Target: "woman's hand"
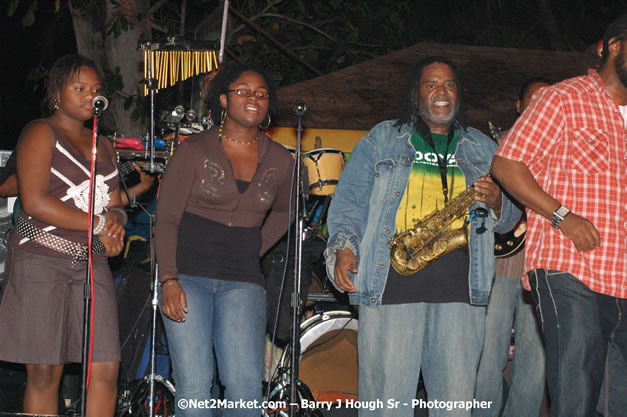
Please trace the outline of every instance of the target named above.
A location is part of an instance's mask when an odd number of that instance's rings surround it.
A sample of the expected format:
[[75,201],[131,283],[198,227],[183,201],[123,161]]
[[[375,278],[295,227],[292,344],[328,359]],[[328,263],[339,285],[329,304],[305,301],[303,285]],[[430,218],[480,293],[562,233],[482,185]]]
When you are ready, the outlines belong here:
[[122,230],[122,234],[117,237],[108,236],[104,232],[98,235],[98,239],[102,242],[105,247],[105,255],[109,257],[116,256],[121,252],[124,246],[124,230]]
[[177,322],[185,322],[185,313],[188,313],[186,296],[184,290],[176,279],[166,280],[169,278],[175,278],[166,276],[162,279],[168,281],[161,285],[162,304],[161,309],[164,314],[170,319]]
[[125,230],[123,226],[124,218],[122,214],[116,211],[111,211],[103,213],[106,220],[104,228],[98,236],[100,237],[104,235],[111,237],[115,239],[119,237],[123,239],[125,232]]

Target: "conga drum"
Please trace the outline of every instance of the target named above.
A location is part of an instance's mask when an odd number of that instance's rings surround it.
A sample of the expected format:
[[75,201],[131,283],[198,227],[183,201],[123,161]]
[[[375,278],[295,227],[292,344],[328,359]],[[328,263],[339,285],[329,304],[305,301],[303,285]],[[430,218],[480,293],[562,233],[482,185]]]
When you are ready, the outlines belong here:
[[303,164],[307,170],[309,182],[309,192],[314,195],[329,195],[333,194],[341,173],[346,163],[346,157],[340,150],[328,148],[322,148],[306,152],[303,157]]

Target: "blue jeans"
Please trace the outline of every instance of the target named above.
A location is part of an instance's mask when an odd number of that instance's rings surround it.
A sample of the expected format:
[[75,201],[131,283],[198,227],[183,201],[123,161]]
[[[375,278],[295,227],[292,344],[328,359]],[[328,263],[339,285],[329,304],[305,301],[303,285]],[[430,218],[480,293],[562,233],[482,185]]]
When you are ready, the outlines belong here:
[[[186,294],[188,309],[185,322],[175,322],[162,315],[166,332],[176,388],[176,417],[211,417],[212,413],[211,388],[215,375],[213,349],[215,349],[220,380],[225,388],[224,399],[228,401],[258,401],[258,407],[261,406],[264,358],[264,343],[266,320],[266,298],[265,289],[257,284],[233,281],[227,281],[179,274],[178,279]],[[259,417],[261,408],[225,408],[223,417]],[[204,408],[194,407],[189,400],[206,401]]]
[[[359,361],[359,401],[374,402],[381,401],[380,407],[374,410],[360,408],[359,417],[375,416],[380,417],[413,417],[412,400],[416,398],[417,387],[421,368],[429,401],[472,401],[478,364],[485,331],[485,307],[474,306],[464,303],[416,303],[410,304],[371,306],[359,305],[358,351]],[[430,408],[429,417],[449,416],[471,416],[471,410],[438,408]],[[400,401],[397,407],[389,407],[389,399]]]
[[[627,352],[623,346],[622,353],[616,343],[611,342],[608,346],[608,351],[605,368],[605,375],[597,408],[597,412],[606,417],[620,417],[624,415],[627,409],[627,377]],[[624,316],[627,309],[627,301],[624,299],[619,299],[622,306],[621,310]]]
[[475,395],[477,400],[492,401],[492,407],[473,410],[473,417],[498,417],[502,408],[503,396],[503,371],[507,365],[512,331],[512,322],[515,333],[515,346],[507,399],[502,417],[538,417],[545,386],[545,361],[543,344],[539,327],[534,314],[534,306],[523,295],[531,295],[523,291],[521,279],[497,276],[493,284],[487,309],[485,338],[478,371]]
[[[573,275],[559,271],[536,269],[528,273],[534,299],[539,308],[537,312],[542,328],[545,343],[547,380],[551,402],[550,417],[585,417],[594,416],[599,397],[609,345],[612,352],[622,352],[623,362],[615,361],[614,364],[624,369],[610,369],[610,403],[617,400],[624,401],[627,370],[624,359],[627,352],[627,325],[625,317],[626,300],[593,292]],[[624,408],[620,413],[614,415],[624,415]]]

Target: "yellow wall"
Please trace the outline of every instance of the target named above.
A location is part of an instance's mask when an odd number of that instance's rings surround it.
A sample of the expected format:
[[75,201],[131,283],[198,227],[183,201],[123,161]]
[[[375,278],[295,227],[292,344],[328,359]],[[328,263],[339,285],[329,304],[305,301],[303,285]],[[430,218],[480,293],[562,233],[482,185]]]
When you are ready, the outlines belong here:
[[[350,153],[356,144],[367,132],[366,130],[352,130],[330,129],[313,129],[303,128],[302,151],[305,152],[315,149],[316,136],[320,137],[321,143],[320,148],[332,148],[337,149],[343,152]],[[267,134],[274,140],[289,148],[295,148],[297,139],[297,132],[296,128],[278,127],[268,129]]]

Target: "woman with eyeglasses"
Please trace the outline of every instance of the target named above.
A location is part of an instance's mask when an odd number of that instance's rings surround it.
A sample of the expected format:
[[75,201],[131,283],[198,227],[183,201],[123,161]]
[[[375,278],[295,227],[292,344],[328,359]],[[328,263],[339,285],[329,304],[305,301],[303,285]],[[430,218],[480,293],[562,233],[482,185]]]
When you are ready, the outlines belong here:
[[293,159],[288,151],[261,131],[268,126],[277,108],[274,83],[265,73],[252,67],[238,64],[223,67],[212,83],[207,102],[215,121],[215,127],[190,137],[180,144],[168,165],[161,187],[156,214],[156,249],[159,268],[161,311],[164,321],[176,388],[176,416],[211,416],[211,407],[194,407],[194,400],[212,405],[210,394],[215,372],[213,350],[227,403],[223,416],[260,416],[264,359],[264,343],[266,319],[266,297],[259,257],[287,231]]

